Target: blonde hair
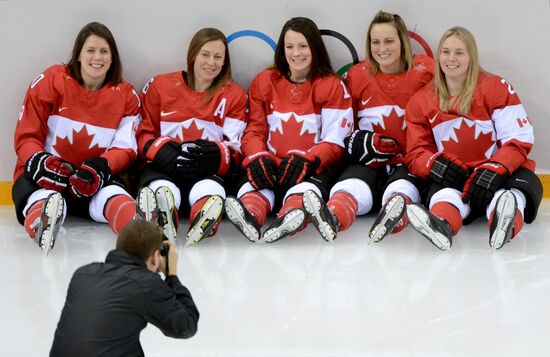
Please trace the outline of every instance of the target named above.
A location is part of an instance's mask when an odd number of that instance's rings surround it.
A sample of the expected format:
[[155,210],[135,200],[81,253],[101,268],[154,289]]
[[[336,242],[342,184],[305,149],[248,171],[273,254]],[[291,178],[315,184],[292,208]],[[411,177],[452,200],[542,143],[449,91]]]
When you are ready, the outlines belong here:
[[[480,66],[477,46],[474,38],[471,32],[462,27],[453,27],[445,32],[439,43],[436,58],[435,91],[439,98],[439,107],[444,112],[448,112],[455,104],[459,114],[466,115],[470,110],[473,97],[479,72],[482,71]],[[455,36],[465,44],[469,55],[469,66],[465,84],[460,94],[451,100],[447,85],[446,78],[441,68],[439,61],[443,44],[448,37]]]
[[371,54],[371,31],[374,25],[390,23],[396,30],[401,44],[401,64],[403,72],[409,70],[413,65],[413,55],[407,28],[402,18],[396,14],[391,14],[380,10],[374,17],[371,22],[367,31],[366,48],[366,58],[371,66],[371,73],[374,75],[380,71],[380,67],[378,63]]

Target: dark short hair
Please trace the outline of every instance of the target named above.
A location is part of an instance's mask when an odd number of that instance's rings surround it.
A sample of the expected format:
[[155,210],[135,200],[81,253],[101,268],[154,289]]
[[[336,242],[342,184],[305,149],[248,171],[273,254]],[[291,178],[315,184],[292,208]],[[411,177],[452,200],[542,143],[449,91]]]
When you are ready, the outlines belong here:
[[141,258],[145,261],[154,253],[154,251],[159,249],[162,243],[163,238],[163,234],[162,230],[159,226],[149,222],[141,220],[134,220],[127,223],[119,234],[116,245],[116,248],[137,256]]
[[72,76],[82,85],[84,85],[83,79],[81,73],[81,65],[79,58],[82,49],[85,42],[89,36],[94,35],[103,38],[108,44],[111,52],[112,62],[105,78],[104,85],[108,83],[115,85],[122,82],[123,74],[122,64],[120,58],[117,46],[114,37],[109,29],[104,25],[98,22],[91,22],[83,27],[78,34],[75,40],[70,60],[68,61],[67,65]]
[[283,27],[280,34],[274,56],[274,60],[275,68],[283,75],[289,78],[289,65],[286,59],[284,39],[286,32],[290,30],[303,34],[307,41],[311,51],[312,57],[311,69],[307,77],[308,80],[320,75],[326,75],[335,74],[325,45],[320,32],[316,24],[311,19],[303,17],[294,17],[286,22]]

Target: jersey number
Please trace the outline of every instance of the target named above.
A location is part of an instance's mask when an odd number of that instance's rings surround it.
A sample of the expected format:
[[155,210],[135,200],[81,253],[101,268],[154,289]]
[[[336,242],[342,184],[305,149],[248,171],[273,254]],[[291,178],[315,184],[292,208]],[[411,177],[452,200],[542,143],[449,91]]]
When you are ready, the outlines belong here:
[[346,99],[350,98],[350,95],[345,84],[344,85],[343,81],[340,81],[340,83],[344,92],[344,99]]

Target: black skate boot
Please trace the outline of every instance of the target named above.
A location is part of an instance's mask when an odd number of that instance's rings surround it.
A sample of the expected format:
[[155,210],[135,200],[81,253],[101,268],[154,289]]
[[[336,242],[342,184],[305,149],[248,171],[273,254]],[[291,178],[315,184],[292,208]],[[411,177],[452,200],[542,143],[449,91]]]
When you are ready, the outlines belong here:
[[228,196],[225,201],[225,212],[227,217],[230,221],[246,238],[252,242],[259,243],[260,235],[260,225],[254,216],[247,210],[239,199],[234,197]]
[[502,248],[503,245],[507,243],[512,239],[514,232],[514,220],[517,209],[517,202],[515,196],[511,191],[507,190],[497,200],[494,211],[494,215],[491,220],[490,229],[489,245],[492,247],[492,251]]
[[446,221],[435,216],[427,209],[421,205],[412,203],[406,206],[406,214],[412,227],[426,238],[439,249],[449,251],[452,244],[452,231],[450,225]]
[[311,190],[304,191],[302,198],[303,206],[313,224],[322,237],[325,241],[332,242],[336,238],[339,227],[339,222],[333,213],[326,205],[322,198],[315,192]]
[[369,243],[372,242],[379,242],[386,236],[392,232],[399,223],[405,213],[406,207],[406,201],[404,197],[398,194],[392,197],[381,210],[375,220],[369,231],[368,235],[370,239]]
[[61,225],[65,202],[61,194],[59,193],[52,193],[46,198],[40,218],[31,228],[35,229],[35,234],[33,238],[40,248],[44,250],[45,254],[48,255],[49,251],[53,249],[58,232]]
[[304,210],[299,208],[295,208],[286,213],[285,215],[275,220],[267,229],[263,234],[262,238],[260,242],[262,243],[264,242],[271,243],[286,237],[298,231],[303,228],[306,222],[306,214]]

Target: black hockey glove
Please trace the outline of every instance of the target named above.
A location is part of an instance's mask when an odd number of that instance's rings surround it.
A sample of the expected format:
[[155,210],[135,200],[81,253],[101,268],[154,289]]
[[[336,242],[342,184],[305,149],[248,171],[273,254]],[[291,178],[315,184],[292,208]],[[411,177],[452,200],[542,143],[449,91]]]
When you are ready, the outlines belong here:
[[176,141],[169,137],[162,136],[156,139],[149,140],[145,145],[143,151],[146,158],[152,162],[155,169],[174,178],[178,167],[178,163],[181,163],[183,159],[181,145]]
[[37,152],[28,159],[25,166],[25,177],[30,181],[34,182],[42,188],[54,190],[60,192],[69,186],[69,178],[74,172],[74,167],[71,163],[49,153],[45,152]]
[[243,163],[243,167],[245,168],[248,180],[255,189],[272,188],[276,182],[277,168],[274,156],[271,152],[263,151],[246,157]]
[[234,150],[221,142],[200,139],[194,141],[186,142],[181,145],[182,149],[182,155],[186,160],[182,163],[183,171],[187,170],[188,171],[184,174],[190,177],[195,176],[221,175],[222,176],[226,174],[231,164],[231,160]]
[[454,188],[462,192],[465,183],[469,175],[467,166],[458,159],[451,155],[443,153],[437,153],[431,159],[431,164],[429,176],[432,180],[446,187]]
[[355,130],[351,135],[344,140],[346,160],[349,162],[362,164],[366,166],[371,166],[375,167],[380,166],[396,155],[401,152],[397,143],[394,139],[366,130]]
[[91,197],[96,193],[109,181],[111,172],[107,160],[102,157],[94,156],[84,161],[78,170],[70,178],[70,191],[76,198]]
[[504,182],[509,176],[508,170],[501,164],[492,162],[488,162],[476,167],[474,171],[467,180],[463,191],[462,198],[465,203],[469,203],[471,210],[482,212],[488,205],[493,197],[495,192],[502,186]]
[[278,169],[277,176],[277,181],[283,188],[287,189],[301,182],[315,173],[316,169],[320,166],[320,159],[311,153],[298,150],[290,150],[283,159]]

